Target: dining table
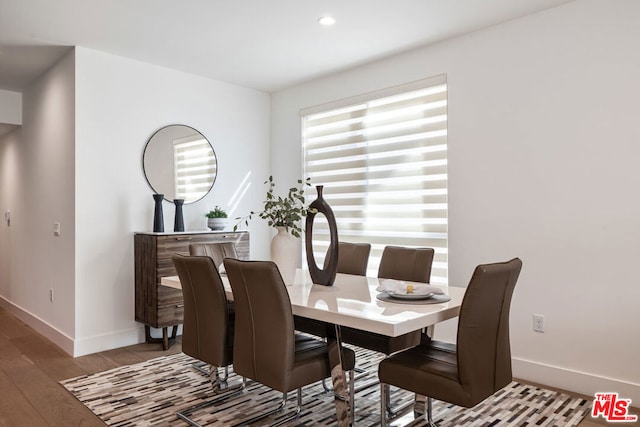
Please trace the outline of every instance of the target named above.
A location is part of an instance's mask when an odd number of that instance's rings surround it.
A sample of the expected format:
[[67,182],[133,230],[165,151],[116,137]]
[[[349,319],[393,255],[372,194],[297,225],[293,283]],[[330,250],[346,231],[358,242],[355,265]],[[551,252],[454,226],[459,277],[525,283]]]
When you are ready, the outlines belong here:
[[[435,299],[417,299],[413,300],[389,298],[389,294],[379,291],[382,279],[375,277],[362,276],[338,273],[332,286],[314,284],[307,269],[298,269],[292,281],[286,285],[294,315],[324,322],[333,326],[333,331],[328,331],[329,357],[332,370],[332,378],[338,424],[340,427],[349,425],[349,408],[345,377],[340,356],[342,347],[340,327],[349,327],[393,337],[419,330],[424,330],[438,323],[458,316],[466,288],[441,285],[432,285],[441,289],[445,298]],[[180,282],[176,275],[161,278],[161,285],[181,289]],[[233,294],[228,280],[222,271],[221,276],[228,300],[233,300]]]

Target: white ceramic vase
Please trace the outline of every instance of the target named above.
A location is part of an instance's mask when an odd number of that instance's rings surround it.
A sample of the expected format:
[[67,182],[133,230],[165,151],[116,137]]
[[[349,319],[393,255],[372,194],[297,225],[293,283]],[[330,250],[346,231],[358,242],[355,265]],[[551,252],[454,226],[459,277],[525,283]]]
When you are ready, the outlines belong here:
[[295,273],[299,254],[299,250],[298,239],[286,231],[285,227],[281,226],[277,227],[278,232],[273,238],[271,242],[271,257],[273,262],[277,265],[281,275],[286,285],[292,285],[295,277]]

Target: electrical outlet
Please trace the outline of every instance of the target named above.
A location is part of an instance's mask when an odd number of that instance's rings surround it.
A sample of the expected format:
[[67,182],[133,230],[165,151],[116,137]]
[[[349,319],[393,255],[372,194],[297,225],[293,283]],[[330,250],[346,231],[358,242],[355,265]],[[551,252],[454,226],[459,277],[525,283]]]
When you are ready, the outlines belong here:
[[536,332],[544,332],[544,315],[534,314],[533,317],[533,330]]
[[50,298],[50,302],[54,303],[54,290],[52,289],[50,289],[49,294]]

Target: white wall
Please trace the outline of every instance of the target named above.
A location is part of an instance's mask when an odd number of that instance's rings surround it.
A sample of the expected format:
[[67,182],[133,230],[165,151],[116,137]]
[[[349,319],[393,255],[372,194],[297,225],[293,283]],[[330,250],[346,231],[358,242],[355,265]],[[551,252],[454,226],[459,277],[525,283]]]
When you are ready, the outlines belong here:
[[[146,141],[157,129],[172,123],[186,124],[200,131],[212,143],[218,159],[218,176],[211,193],[201,201],[184,206],[185,225],[186,231],[207,229],[204,214],[218,204],[228,210],[231,218],[245,214],[259,206],[262,195],[260,185],[269,172],[269,98],[268,94],[83,48],[76,48],[77,67],[76,188],[76,319],[75,354],[79,355],[142,341],[141,325],[134,321],[134,268],[133,233],[137,231],[151,231],[153,227],[153,194],[144,177],[142,169],[142,154]],[[264,256],[269,229],[252,223],[251,232],[252,257]],[[250,188],[234,211],[230,200],[247,175]],[[165,231],[173,230],[174,204],[163,202]]]
[[0,225],[0,303],[6,298],[14,293],[12,290],[12,262],[13,256],[11,251],[12,247],[12,237],[14,228],[10,227],[10,223],[5,222],[5,212],[13,210],[15,213],[16,203],[17,185],[18,177],[17,168],[19,164],[20,152],[20,134],[21,128],[0,137]]
[[[2,244],[0,255],[3,271],[6,267],[9,273],[2,273],[0,285],[0,303],[70,353],[73,347],[70,341],[75,332],[74,305],[74,280],[75,208],[74,197],[75,59],[72,51],[43,76],[36,80],[23,95],[23,127],[3,137],[0,157],[3,178],[0,193],[3,210],[11,209],[11,226],[3,225],[0,237]],[[61,222],[61,236],[57,237],[53,234],[53,222]],[[54,303],[50,302],[49,289],[54,289]]]
[[[635,264],[640,257],[640,173],[640,132],[637,124],[640,66],[637,43],[640,38],[640,3],[633,0],[616,1],[580,0],[573,3],[279,92],[272,96],[272,167],[276,181],[295,180],[301,168],[299,109],[446,72],[449,86],[449,252],[450,284],[466,286],[475,265],[520,256],[525,264],[512,303],[511,330],[514,376],[589,394],[611,390],[640,403],[640,343],[638,336],[640,291]],[[546,333],[532,332],[532,314],[545,315]],[[450,324],[441,329],[449,339],[455,336]]]
[[0,90],[0,123],[3,123],[15,125],[22,125],[22,93],[3,90]]
[[[0,304],[70,353],[76,356],[142,342],[144,338],[142,325],[134,321],[134,273],[133,232],[152,230],[154,202],[142,170],[142,154],[146,141],[158,129],[168,124],[180,123],[195,127],[212,142],[218,159],[218,176],[212,192],[201,201],[184,206],[186,231],[206,229],[205,213],[217,205],[227,209],[231,218],[242,216],[259,206],[264,194],[262,183],[269,174],[269,95],[259,92],[83,48],[76,48],[24,93],[24,125],[0,138],[0,210],[12,212],[11,228],[0,224]],[[250,226],[252,258],[268,257],[269,228],[255,220]],[[165,231],[173,230],[174,205],[164,202]],[[62,235],[54,238],[52,230],[53,222],[61,222]],[[54,290],[54,302],[49,302],[49,288]]]

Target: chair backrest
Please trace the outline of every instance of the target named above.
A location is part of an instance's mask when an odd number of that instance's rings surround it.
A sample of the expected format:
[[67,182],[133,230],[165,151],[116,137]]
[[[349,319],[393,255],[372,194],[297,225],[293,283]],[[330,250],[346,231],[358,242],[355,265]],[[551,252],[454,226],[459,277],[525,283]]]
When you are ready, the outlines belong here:
[[232,363],[232,335],[230,331],[229,310],[223,284],[211,258],[204,256],[190,256],[174,255],[172,259],[181,282],[184,304],[182,350],[185,354],[219,367],[226,366]]
[[244,261],[226,258],[224,262],[227,275],[233,291],[235,308],[234,370],[237,374],[257,381],[269,387],[279,390],[287,389],[295,360],[295,344],[293,315],[288,292],[276,264],[269,261]]
[[518,257],[507,262],[481,265],[477,266],[469,283],[462,303],[458,321],[457,344],[457,353],[460,382],[470,395],[480,400],[509,384],[512,380],[509,328],[509,315],[512,296],[523,263]]
[[[359,243],[339,242],[337,273],[342,273],[355,275],[366,276],[366,273],[371,246],[369,243]],[[327,268],[327,263],[325,259],[324,268]]]
[[237,252],[234,243],[230,242],[220,242],[216,243],[192,243],[189,247],[190,255],[195,256],[209,256],[214,262],[215,266],[218,270],[223,263],[224,258],[238,258]]
[[382,278],[411,281],[416,282],[429,283],[434,255],[434,248],[411,248],[395,246],[386,246],[383,251],[377,277]]

